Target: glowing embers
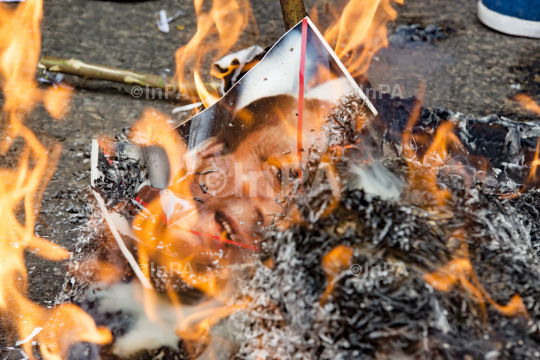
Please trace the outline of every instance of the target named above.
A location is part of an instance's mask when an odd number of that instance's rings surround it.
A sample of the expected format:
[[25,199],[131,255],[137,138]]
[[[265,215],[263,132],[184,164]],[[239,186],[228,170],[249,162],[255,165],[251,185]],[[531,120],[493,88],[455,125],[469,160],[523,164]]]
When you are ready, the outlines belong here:
[[453,288],[459,285],[469,294],[473,296],[479,304],[482,314],[483,321],[487,321],[486,301],[498,311],[506,316],[514,316],[521,315],[528,319],[529,316],[521,297],[515,294],[506,306],[501,306],[494,301],[481,284],[477,276],[469,259],[468,244],[463,240],[463,236],[460,232],[456,237],[460,241],[460,245],[456,252],[455,258],[442,266],[435,271],[424,275],[424,280],[435,289],[444,292],[448,292]]

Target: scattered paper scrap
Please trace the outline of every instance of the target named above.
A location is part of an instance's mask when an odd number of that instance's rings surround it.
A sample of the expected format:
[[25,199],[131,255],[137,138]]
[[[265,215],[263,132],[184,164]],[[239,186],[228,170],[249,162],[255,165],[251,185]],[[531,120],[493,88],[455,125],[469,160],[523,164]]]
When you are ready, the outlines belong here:
[[26,339],[22,340],[16,342],[16,346],[19,346],[28,342],[31,340],[44,329],[40,327],[36,327],[32,332]]
[[170,31],[170,29],[166,11],[165,10],[161,10],[159,13],[159,18],[160,16],[159,22],[158,20],[157,25],[160,31],[164,33],[169,33]]
[[172,110],[172,114],[178,113],[181,112],[186,112],[194,109],[199,107],[204,103],[200,102],[196,102],[198,103],[195,103],[183,106],[177,107]]
[[159,15],[160,18],[158,22],[157,20],[157,25],[160,31],[164,33],[168,33],[170,32],[170,28],[169,23],[171,22],[178,17],[185,14],[184,13],[184,12],[180,10],[176,12],[173,16],[168,17],[166,11],[164,10],[160,10]]

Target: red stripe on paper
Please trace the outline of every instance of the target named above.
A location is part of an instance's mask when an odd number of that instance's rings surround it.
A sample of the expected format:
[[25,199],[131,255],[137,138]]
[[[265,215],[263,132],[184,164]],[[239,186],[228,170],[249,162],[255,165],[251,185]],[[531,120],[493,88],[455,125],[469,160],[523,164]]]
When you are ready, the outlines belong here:
[[142,199],[137,196],[135,197],[135,201],[145,207],[149,206],[148,205],[147,203],[142,200]]
[[299,74],[299,87],[298,110],[297,140],[297,156],[300,163],[302,162],[302,128],[303,118],[304,96],[305,69],[306,48],[307,42],[307,33],[308,25],[307,18],[305,18],[302,23],[302,31],[301,54]]

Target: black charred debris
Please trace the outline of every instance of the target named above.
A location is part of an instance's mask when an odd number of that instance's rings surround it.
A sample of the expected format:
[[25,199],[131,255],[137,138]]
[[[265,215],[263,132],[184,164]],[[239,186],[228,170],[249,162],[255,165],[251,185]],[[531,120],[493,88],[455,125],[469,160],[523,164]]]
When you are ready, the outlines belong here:
[[446,32],[437,25],[434,24],[425,26],[418,24],[414,24],[410,25],[404,25],[397,27],[394,33],[389,36],[389,42],[394,45],[403,45],[411,43],[435,43],[438,41],[445,40],[447,36]]
[[[406,187],[398,201],[389,201],[350,186],[347,181],[350,165],[368,159],[381,164],[399,178],[407,180],[409,170],[402,156],[403,147],[401,140],[417,99],[396,100],[384,95],[375,102],[380,114],[374,118],[367,117],[362,109],[362,100],[350,97],[343,99],[328,120],[327,129],[332,135],[330,145],[322,152],[307,151],[312,171],[322,158],[333,163],[341,183],[342,198],[336,200],[328,190],[315,197],[299,196],[292,200],[303,220],[284,230],[273,229],[267,234],[260,260],[273,259],[272,270],[257,261],[254,277],[246,280],[242,292],[253,299],[248,310],[235,313],[227,320],[238,343],[237,359],[513,359],[540,359],[540,233],[540,192],[533,189],[535,182],[527,183],[540,132],[540,125],[491,116],[479,119],[442,109],[423,109],[411,132],[428,140],[415,146],[416,154],[423,155],[442,123],[450,121],[455,124],[454,131],[468,154],[452,154],[447,166],[461,165],[474,180],[465,180],[459,172],[437,178],[439,188],[447,189],[451,195],[442,207],[436,206],[427,189]],[[487,321],[483,317],[479,301],[458,282],[447,292],[437,291],[422,278],[455,258],[458,245],[456,233],[462,234],[469,251],[469,259],[482,285],[497,304],[505,306],[515,294],[521,296],[529,316],[507,317],[487,303]],[[105,176],[95,184],[111,206],[133,198],[135,189],[144,179],[137,177],[141,170],[128,159],[110,159],[100,156],[99,167]],[[324,256],[339,244],[354,248],[353,262],[361,267],[359,274],[344,270],[324,307],[319,301],[328,284],[321,263]],[[389,264],[399,264],[401,271],[383,271]],[[364,125],[359,132],[357,125],[360,120]]]
[[[144,167],[140,162],[121,153],[107,157],[99,150],[97,169],[103,174],[95,180],[95,187],[105,200],[107,208],[111,209],[120,203],[126,201],[132,202],[135,197],[138,188],[146,179],[146,173]],[[132,213],[137,210],[129,208],[128,211]]]

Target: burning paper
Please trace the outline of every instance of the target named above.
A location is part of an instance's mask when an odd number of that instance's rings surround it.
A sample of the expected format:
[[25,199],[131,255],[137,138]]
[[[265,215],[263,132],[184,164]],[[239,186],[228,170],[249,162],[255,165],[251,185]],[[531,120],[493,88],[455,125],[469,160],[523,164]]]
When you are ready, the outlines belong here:
[[[92,145],[92,185],[107,224],[143,287],[149,290],[160,282],[150,270],[156,264],[167,269],[174,263],[176,269],[193,269],[188,273],[181,271],[169,271],[166,278],[169,296],[173,294],[168,286],[191,287],[222,303],[221,308],[192,316],[193,320],[178,320],[184,325],[176,331],[184,339],[207,334],[210,326],[244,304],[228,305],[236,267],[251,264],[254,254],[260,251],[264,232],[276,216],[286,211],[287,200],[307,178],[310,161],[321,170],[314,183],[324,187],[336,184],[331,167],[319,164],[325,149],[338,140],[327,138],[327,116],[342,97],[355,97],[358,114],[364,121],[358,124],[360,128],[368,124],[377,112],[309,19],[305,19],[279,40],[249,72],[236,82],[224,96],[213,104],[207,99],[203,99],[206,109],[175,129],[171,128],[167,117],[148,109],[132,130],[131,143],[94,141]],[[234,59],[224,59],[221,63],[246,64],[262,53],[260,48],[252,48]],[[328,177],[330,184],[321,184]]]
[[[375,115],[376,111],[310,20],[306,19],[292,29],[267,52],[263,59],[229,90],[219,101],[174,130],[173,135],[186,144],[179,156],[171,157],[168,151],[158,151],[159,147],[140,146],[129,144],[103,144],[98,151],[98,142],[93,143],[92,184],[111,200],[111,190],[102,182],[108,178],[107,172],[119,181],[125,179],[115,170],[108,169],[113,162],[131,159],[146,169],[139,183],[133,185],[121,200],[132,200],[158,218],[174,236],[174,241],[163,246],[173,251],[179,239],[192,245],[195,253],[204,250],[227,250],[228,246],[251,251],[259,249],[263,228],[272,220],[266,215],[283,212],[283,207],[277,199],[287,197],[282,184],[292,182],[299,175],[294,169],[305,165],[309,158],[326,147],[328,140],[321,131],[327,116],[341,96],[354,95],[359,97],[367,119]],[[137,243],[144,243],[136,229],[145,221],[138,216],[130,220],[118,215],[111,215],[109,224]],[[263,49],[251,48],[244,52],[238,62],[246,63]]]
[[[463,324],[459,317],[467,317],[471,325],[511,316],[514,324],[529,321],[529,283],[517,291],[513,286],[498,294],[493,290],[498,276],[507,276],[493,265],[515,256],[508,267],[534,263],[526,227],[517,213],[489,210],[504,204],[475,181],[491,182],[494,170],[509,159],[525,159],[525,149],[538,130],[535,124],[510,122],[505,119],[474,119],[451,113],[436,115],[423,112],[419,101],[414,101],[402,119],[391,116],[373,119],[376,112],[307,18],[279,41],[267,54],[220,99],[206,91],[196,74],[205,110],[174,130],[167,117],[148,109],[134,128],[130,143],[93,142],[92,181],[108,224],[144,288],[157,290],[162,294],[143,292],[144,310],[150,320],[170,302],[176,310],[176,334],[185,342],[195,340],[215,345],[212,330],[235,310],[245,336],[240,344],[239,357],[322,354],[323,358],[354,358],[388,348],[410,353],[424,343],[445,353],[461,348],[445,334],[468,337],[456,332]],[[493,169],[475,157],[487,151],[497,140],[505,150]],[[195,292],[213,305],[209,311],[191,308],[178,295]],[[460,240],[474,251],[493,256],[487,269],[455,245]],[[482,138],[486,123],[501,135]],[[240,297],[232,296],[239,282],[243,285]],[[268,230],[276,218],[283,220],[269,234]],[[460,226],[468,230],[460,237],[453,231]],[[531,264],[529,278],[536,278],[537,270]],[[257,256],[266,266],[253,266]],[[538,144],[536,148],[533,164],[538,165]],[[385,146],[378,154],[369,149]]]

